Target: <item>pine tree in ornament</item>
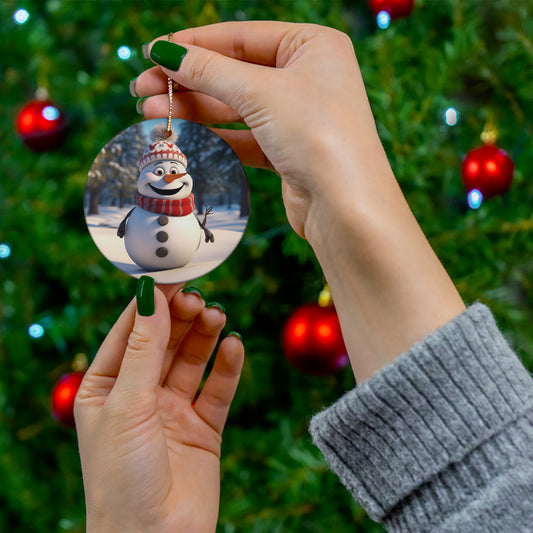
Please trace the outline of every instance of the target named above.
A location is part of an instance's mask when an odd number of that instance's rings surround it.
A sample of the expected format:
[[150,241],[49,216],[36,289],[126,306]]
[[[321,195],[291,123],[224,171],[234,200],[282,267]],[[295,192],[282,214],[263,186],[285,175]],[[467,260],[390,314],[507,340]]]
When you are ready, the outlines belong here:
[[27,147],[36,152],[53,150],[59,147],[65,139],[67,130],[65,117],[56,105],[46,97],[38,97],[25,105],[17,116],[16,124],[17,132],[19,136]]
[[407,16],[412,12],[414,6],[415,0],[369,0],[369,7],[376,17],[383,12],[388,13],[391,19],[395,19]]
[[347,365],[348,359],[337,314],[333,306],[329,305],[323,307],[318,304],[307,304],[295,310],[285,323],[282,334],[282,343],[285,355],[292,365],[306,373],[318,375],[325,375],[334,373]]
[[508,191],[513,179],[514,167],[514,163],[504,150],[496,146],[496,130],[491,126],[487,126],[481,136],[484,145],[471,150],[464,159],[462,165],[462,179],[466,189],[469,193],[474,190],[479,191],[484,199],[504,194]]

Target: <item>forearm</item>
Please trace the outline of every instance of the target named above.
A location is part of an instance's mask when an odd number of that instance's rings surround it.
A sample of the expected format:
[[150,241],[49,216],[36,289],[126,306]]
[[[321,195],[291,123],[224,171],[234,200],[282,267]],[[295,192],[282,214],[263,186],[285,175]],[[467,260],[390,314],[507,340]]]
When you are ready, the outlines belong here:
[[357,164],[348,160],[336,162],[331,179],[338,179],[344,182],[342,187],[331,188],[312,202],[305,228],[306,237],[312,246],[322,267],[338,312],[345,341],[357,382],[367,380],[373,373],[463,311],[465,307],[451,280],[421,230],[406,202],[380,146],[375,145],[363,163]]

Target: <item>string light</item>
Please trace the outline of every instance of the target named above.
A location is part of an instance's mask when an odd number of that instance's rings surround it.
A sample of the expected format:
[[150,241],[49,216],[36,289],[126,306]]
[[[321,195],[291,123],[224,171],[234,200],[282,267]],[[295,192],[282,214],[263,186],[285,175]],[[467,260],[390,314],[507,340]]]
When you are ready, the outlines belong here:
[[468,204],[471,209],[477,209],[481,206],[483,199],[483,194],[477,189],[472,189],[468,194]]
[[0,246],[0,259],[4,259],[8,258],[11,254],[11,248],[8,244],[4,243],[1,243]]
[[123,45],[125,46],[120,46],[117,51],[117,54],[120,59],[125,60],[129,59],[130,58],[132,54],[131,49],[127,46]]
[[456,125],[458,121],[459,115],[458,111],[455,108],[451,107],[445,111],[444,116],[445,123],[449,126],[454,126]]
[[388,28],[390,24],[391,18],[390,14],[386,11],[382,11],[380,12],[379,12],[376,18],[377,24],[380,29],[386,29]]
[[13,14],[13,19],[17,24],[21,25],[27,22],[30,16],[28,11],[24,9],[19,9]]
[[28,328],[28,332],[31,337],[35,339],[41,338],[44,334],[45,331],[43,326],[41,324],[35,323]]
[[53,121],[58,119],[60,115],[59,111],[55,106],[47,105],[48,106],[44,107],[41,113],[42,115],[46,120]]

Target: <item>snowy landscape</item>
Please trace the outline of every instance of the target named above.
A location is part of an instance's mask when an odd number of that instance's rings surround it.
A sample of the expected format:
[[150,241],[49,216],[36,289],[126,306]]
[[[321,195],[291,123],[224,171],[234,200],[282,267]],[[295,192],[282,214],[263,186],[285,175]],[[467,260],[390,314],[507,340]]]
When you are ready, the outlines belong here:
[[213,232],[215,239],[213,243],[205,243],[203,237],[199,247],[192,261],[184,267],[169,270],[153,271],[145,271],[132,261],[125,248],[124,239],[117,237],[117,229],[124,217],[133,206],[122,208],[99,205],[99,215],[86,215],[86,220],[89,231],[96,245],[108,260],[125,273],[137,278],[144,274],[150,275],[159,283],[176,283],[195,279],[211,271],[223,262],[232,252],[238,244],[245,230],[247,222],[247,217],[239,218],[239,206],[235,205],[231,208],[224,206],[216,206],[208,217],[206,226]]

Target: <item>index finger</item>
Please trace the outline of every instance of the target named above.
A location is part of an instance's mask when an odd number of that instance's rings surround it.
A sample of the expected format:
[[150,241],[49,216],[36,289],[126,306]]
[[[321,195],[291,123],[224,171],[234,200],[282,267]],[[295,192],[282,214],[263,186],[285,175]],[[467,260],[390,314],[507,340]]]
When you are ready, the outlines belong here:
[[[182,30],[173,34],[172,42],[178,44],[189,44],[219,53],[224,56],[243,61],[266,66],[277,66],[279,47],[289,31],[295,29],[296,25],[291,23],[271,21],[248,21],[244,22],[226,22]],[[167,93],[167,76],[158,66],[146,70],[138,76],[133,87],[134,96],[146,96]],[[150,58],[150,49],[157,40],[168,40],[168,36],[162,36],[153,40],[143,52],[146,58]],[[182,85],[179,90],[183,90]]]
[[118,374],[126,347],[135,321],[136,305],[136,299],[134,298],[122,313],[109,332],[104,340],[93,361],[86,372],[101,377],[111,377],[115,378]]
[[[269,66],[277,66],[277,55],[281,42],[296,25],[291,23],[276,21],[247,21],[239,22],[233,21],[186,29],[174,33],[172,39],[173,43],[189,44],[217,52],[225,56],[252,63]],[[152,41],[163,39],[168,40],[166,35]]]

